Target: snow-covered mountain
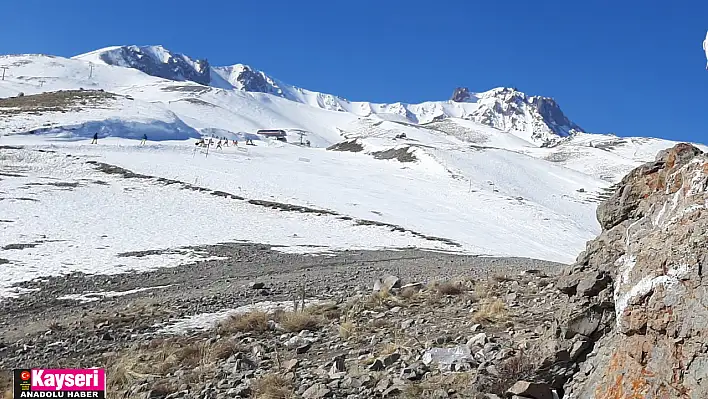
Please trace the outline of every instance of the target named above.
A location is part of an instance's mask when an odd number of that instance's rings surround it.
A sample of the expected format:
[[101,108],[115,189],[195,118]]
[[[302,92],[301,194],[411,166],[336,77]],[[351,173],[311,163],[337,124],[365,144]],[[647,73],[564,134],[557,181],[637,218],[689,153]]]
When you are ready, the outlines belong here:
[[224,89],[234,89],[249,92],[270,94],[323,109],[352,113],[359,116],[379,115],[384,118],[420,124],[451,117],[471,120],[507,132],[513,132],[529,142],[541,145],[553,144],[574,133],[583,131],[579,126],[568,119],[554,100],[548,97],[530,96],[512,88],[498,88],[480,93],[472,93],[466,88],[457,88],[451,101],[438,101],[419,104],[396,103],[390,104],[379,104],[367,102],[353,102],[338,96],[308,90],[287,84],[249,66],[242,64],[227,66],[210,66],[206,60],[196,60],[182,54],[172,52],[161,46],[125,46],[107,48],[74,57],[78,59],[118,66],[134,68],[150,75],[176,81],[189,81]]
[[456,88],[450,100],[458,102],[470,102],[479,104],[478,108],[462,118],[467,119],[505,131],[511,131],[526,132],[526,139],[531,142],[540,142],[546,145],[558,142],[560,138],[583,132],[582,128],[568,119],[562,111],[556,101],[549,97],[529,96],[512,88],[498,88],[482,93],[470,93],[467,88]]
[[[570,262],[585,243],[600,231],[594,215],[597,203],[625,173],[676,143],[667,140],[586,133],[564,115],[556,102],[549,98],[527,95],[512,88],[499,88],[479,93],[459,88],[451,100],[417,104],[357,102],[288,85],[243,64],[220,68],[158,47],[128,47],[107,48],[70,59],[45,55],[0,56],[0,67],[7,67],[5,80],[0,82],[0,142],[19,143],[93,157],[142,173],[191,183],[261,201],[272,201],[329,210],[345,217],[399,226],[426,236],[442,237],[453,241],[464,251],[477,254],[525,256]],[[266,128],[287,129],[289,143],[298,143],[302,133],[311,147],[262,140],[254,146],[227,147],[206,157],[195,157],[193,139],[203,134],[242,140],[245,134]],[[303,234],[293,226],[273,234],[256,222],[248,228],[270,243],[293,242],[292,234]],[[292,224],[310,232],[322,228],[307,218],[293,219]],[[379,238],[397,245],[406,241],[393,229]],[[103,146],[89,146],[86,140],[97,133]],[[152,144],[144,148],[135,146],[144,133]],[[328,242],[324,234],[308,244]],[[342,236],[339,248],[353,243]],[[23,234],[27,226],[17,225],[17,234]],[[158,233],[145,231],[147,238]]]

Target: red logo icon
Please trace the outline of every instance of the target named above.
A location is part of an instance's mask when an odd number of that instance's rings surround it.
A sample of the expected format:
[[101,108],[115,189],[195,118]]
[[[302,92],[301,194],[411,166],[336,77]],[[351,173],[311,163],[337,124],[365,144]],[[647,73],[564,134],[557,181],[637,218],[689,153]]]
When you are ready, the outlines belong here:
[[31,376],[29,371],[22,371],[20,374],[20,378],[24,381],[26,381],[30,379],[30,375]]

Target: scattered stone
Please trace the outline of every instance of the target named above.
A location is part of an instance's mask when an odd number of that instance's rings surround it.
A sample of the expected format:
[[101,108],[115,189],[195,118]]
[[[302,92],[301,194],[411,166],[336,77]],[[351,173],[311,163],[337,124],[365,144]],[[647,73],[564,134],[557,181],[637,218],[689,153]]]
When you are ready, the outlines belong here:
[[401,357],[400,353],[391,353],[393,354],[386,355],[382,360],[383,362],[385,367],[389,367],[398,361]]
[[375,390],[379,392],[383,392],[387,390],[391,385],[391,381],[388,377],[384,377],[375,385]]
[[287,372],[291,372],[292,371],[297,367],[299,362],[298,359],[292,359],[285,361],[282,365],[284,370]]
[[305,344],[296,348],[296,353],[299,354],[303,354],[309,351],[312,345],[312,344],[308,342],[308,343]]
[[317,383],[306,389],[302,394],[303,399],[316,399],[327,398],[332,396],[332,391],[328,387],[321,383]]
[[529,398],[536,399],[554,399],[552,390],[547,384],[543,384],[535,383],[524,381],[518,381],[507,391],[507,395],[516,395]]
[[345,355],[340,355],[333,358],[332,365],[330,369],[329,374],[330,379],[339,379],[343,378],[346,374],[345,361]]
[[385,369],[385,366],[382,360],[378,359],[377,359],[367,368],[371,371],[381,371]]
[[482,332],[477,334],[468,340],[466,344],[468,348],[480,347],[480,348],[484,347],[487,342],[487,334]]
[[400,278],[390,275],[378,280],[374,284],[373,292],[378,292],[384,290],[388,291],[392,289],[401,288],[401,283]]
[[265,288],[265,283],[261,282],[252,282],[247,286],[252,289],[260,290]]
[[382,396],[384,398],[386,398],[400,394],[402,391],[401,387],[397,385],[395,385],[390,387],[383,391]]

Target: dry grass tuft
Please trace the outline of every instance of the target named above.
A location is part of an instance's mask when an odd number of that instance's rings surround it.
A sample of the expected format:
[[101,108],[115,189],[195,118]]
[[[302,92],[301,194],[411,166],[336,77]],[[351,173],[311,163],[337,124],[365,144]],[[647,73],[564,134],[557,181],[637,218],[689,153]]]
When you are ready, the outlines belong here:
[[379,352],[379,356],[384,356],[392,354],[396,352],[401,349],[401,346],[393,342],[389,342],[388,344],[387,342]]
[[214,361],[223,360],[227,359],[238,352],[244,351],[241,347],[234,342],[229,340],[220,340],[212,345],[208,350],[208,356],[209,360]]
[[504,395],[511,386],[519,380],[532,380],[535,374],[543,362],[546,356],[536,343],[528,349],[517,351],[514,356],[504,360],[497,365],[498,376],[488,375],[478,379],[475,383],[476,388],[481,392],[493,393],[499,395]]
[[465,290],[460,283],[454,283],[449,281],[445,282],[439,284],[435,287],[438,292],[443,295],[458,295],[462,294]]
[[162,374],[166,374],[181,368],[195,368],[208,363],[208,348],[205,342],[193,342],[181,347],[174,348],[167,345],[162,348],[161,352],[156,353],[157,360],[163,360],[156,365],[155,369]]
[[305,312],[310,314],[315,315],[321,316],[328,320],[337,320],[341,315],[341,311],[337,305],[332,303],[325,304],[320,304],[309,306],[305,308]]
[[232,334],[238,332],[264,332],[269,330],[268,322],[269,318],[266,312],[258,311],[252,311],[250,312],[233,315],[219,324],[218,330],[219,334]]
[[355,333],[355,326],[352,322],[348,321],[340,324],[339,329],[339,335],[342,339],[347,340]]
[[375,292],[368,296],[364,304],[365,308],[370,309],[375,309],[384,306],[391,297],[391,292],[387,289],[382,289],[381,291]]
[[462,372],[449,374],[433,376],[420,382],[406,385],[402,394],[402,398],[407,399],[436,398],[441,394],[447,395],[450,390],[454,390],[461,397],[467,397],[472,398],[476,393],[473,384],[475,372]]
[[509,317],[509,312],[507,307],[501,299],[497,298],[492,299],[488,298],[481,302],[479,310],[474,313],[472,317],[474,322],[481,323],[485,322],[494,324],[506,321]]
[[400,292],[399,296],[404,299],[409,300],[409,301],[415,299],[418,295],[420,290],[419,288],[411,287],[406,287]]
[[279,318],[280,324],[287,332],[300,332],[304,330],[315,331],[321,326],[321,317],[305,312],[284,312]]
[[211,364],[209,360],[209,347],[205,341],[189,341],[182,339],[166,339],[141,348],[134,348],[125,352],[117,358],[107,359],[107,364],[110,364],[107,374],[107,385],[109,389],[109,397],[120,397],[120,392],[138,381],[149,378],[158,379],[162,376],[182,368],[199,369],[202,374],[207,372],[207,365]]
[[255,381],[252,387],[253,389],[253,399],[290,399],[295,397],[295,394],[292,382],[280,375],[276,374],[268,374]]

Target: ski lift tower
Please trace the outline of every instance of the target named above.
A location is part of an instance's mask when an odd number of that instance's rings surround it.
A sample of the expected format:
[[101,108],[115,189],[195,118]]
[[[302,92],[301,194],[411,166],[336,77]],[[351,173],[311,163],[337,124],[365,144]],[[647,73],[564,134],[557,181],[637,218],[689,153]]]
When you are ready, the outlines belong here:
[[303,137],[307,135],[306,134],[304,131],[298,131],[297,134],[299,135],[300,141],[300,145],[304,145],[303,141]]

